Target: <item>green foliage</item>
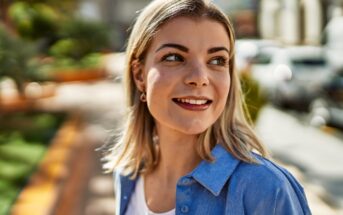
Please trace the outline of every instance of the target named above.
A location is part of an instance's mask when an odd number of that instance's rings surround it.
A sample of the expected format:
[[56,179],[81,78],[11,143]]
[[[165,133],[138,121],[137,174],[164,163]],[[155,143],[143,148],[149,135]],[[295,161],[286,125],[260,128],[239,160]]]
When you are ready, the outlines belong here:
[[[34,142],[44,142],[49,140],[60,123],[62,121],[63,117],[46,113],[41,113],[37,114],[33,113],[32,114],[28,113],[22,113],[20,112],[15,114],[1,115],[0,118],[0,129],[3,132],[20,131],[20,134],[24,136],[27,141]],[[1,142],[1,135],[0,137],[0,144]],[[5,123],[1,123],[2,122],[7,122]]]
[[29,39],[36,39],[44,37],[51,37],[56,34],[59,26],[57,25],[62,17],[51,7],[47,5],[39,3],[31,4],[24,2],[16,2],[11,5],[9,11],[9,16],[18,33],[24,38]]
[[0,25],[0,78],[6,76],[13,78],[17,85],[18,89],[22,91],[23,87],[23,83],[30,78],[29,74],[29,70],[34,68],[29,67],[29,61],[34,54],[35,50],[33,46],[21,40],[14,35],[8,32],[4,27]]
[[16,187],[12,182],[3,180],[0,180],[0,194],[1,192],[0,199],[0,215],[10,214],[9,213],[10,207],[13,201],[16,197],[18,192],[19,192],[19,188]]
[[85,71],[88,69],[96,69],[101,68],[101,64],[102,54],[98,53],[91,53],[82,58],[83,59],[77,60],[72,58],[64,57],[54,58],[47,62],[32,62],[38,65],[37,68],[32,75],[32,76],[37,77],[37,79],[42,81],[45,80],[47,81],[52,80],[56,72],[80,72]]
[[108,47],[109,45],[109,33],[105,25],[101,23],[97,22],[88,21],[79,19],[71,19],[61,26],[61,28],[59,32],[59,36],[61,39],[51,46],[49,53],[55,57],[67,57],[79,60],[89,54],[94,52],[98,52]]
[[257,82],[250,76],[248,72],[243,72],[240,74],[240,78],[245,101],[247,109],[244,111],[246,111],[246,115],[251,118],[252,122],[256,122],[260,109],[266,104],[267,100],[265,96],[261,93],[260,88]]
[[49,143],[52,137],[63,120],[63,115],[42,113],[17,113],[15,114],[0,115],[0,195],[0,214],[8,214],[11,206],[15,200],[18,194],[27,181],[46,151]]

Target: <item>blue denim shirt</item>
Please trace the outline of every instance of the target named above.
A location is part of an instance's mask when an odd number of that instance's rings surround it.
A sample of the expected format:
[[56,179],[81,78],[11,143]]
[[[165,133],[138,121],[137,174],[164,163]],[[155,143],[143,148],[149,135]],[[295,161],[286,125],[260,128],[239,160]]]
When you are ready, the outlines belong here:
[[[234,157],[225,149],[221,145],[217,145],[212,151],[212,155],[216,158],[215,162],[202,161],[192,172],[180,178],[176,187],[176,206],[175,211],[176,215],[182,214],[199,215],[293,215],[311,214],[305,195],[303,188],[289,172],[270,161],[258,155],[254,154],[260,164],[252,164],[240,161]],[[130,199],[135,187],[136,180],[131,180],[126,176],[122,176],[119,172],[115,172],[116,208],[116,215],[124,215]]]

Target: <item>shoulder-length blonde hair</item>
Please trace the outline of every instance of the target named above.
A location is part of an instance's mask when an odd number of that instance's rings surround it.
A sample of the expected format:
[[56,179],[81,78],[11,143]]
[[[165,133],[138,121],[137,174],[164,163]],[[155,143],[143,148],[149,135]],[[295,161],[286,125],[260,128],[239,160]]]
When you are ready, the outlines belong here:
[[223,112],[213,125],[198,136],[197,150],[200,156],[205,160],[212,161],[211,150],[216,144],[222,144],[232,155],[241,160],[247,162],[256,162],[250,152],[254,150],[265,156],[266,152],[264,148],[255,135],[245,117],[239,79],[234,69],[235,65],[234,54],[234,32],[231,23],[225,14],[212,3],[207,0],[154,0],[140,13],[133,27],[128,43],[126,55],[126,69],[124,78],[126,90],[128,111],[125,119],[126,123],[116,143],[105,157],[106,162],[105,167],[106,171],[111,171],[116,168],[120,168],[124,175],[130,174],[133,178],[142,173],[148,172],[154,169],[159,161],[159,155],[158,144],[154,144],[154,120],[149,111],[145,103],[141,102],[139,97],[141,93],[136,86],[133,77],[132,72],[133,62],[138,61],[144,64],[144,58],[157,30],[164,24],[170,20],[176,17],[184,16],[192,18],[207,18],[221,23],[225,28],[230,39],[231,55],[229,62],[229,70],[231,78],[231,83],[226,106]]

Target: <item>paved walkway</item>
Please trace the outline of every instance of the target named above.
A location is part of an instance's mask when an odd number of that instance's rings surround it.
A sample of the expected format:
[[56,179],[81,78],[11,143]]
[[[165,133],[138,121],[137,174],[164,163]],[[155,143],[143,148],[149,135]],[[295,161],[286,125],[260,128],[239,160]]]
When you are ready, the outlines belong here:
[[[267,106],[262,112],[257,123],[256,129],[278,162],[282,162],[296,177],[303,185],[306,191],[308,199],[314,215],[335,215],[340,214],[338,208],[342,205],[343,175],[343,166],[338,164],[343,163],[343,145],[342,141],[315,128],[312,128],[302,124],[295,118],[271,107]],[[114,215],[114,209],[113,188],[111,175],[106,175],[101,172],[100,153],[95,151],[105,140],[109,135],[114,133],[114,129],[123,112],[123,92],[121,84],[108,81],[101,81],[92,83],[74,83],[62,85],[58,88],[56,97],[52,99],[48,99],[40,103],[40,108],[52,110],[64,110],[75,111],[82,114],[87,124],[84,131],[94,142],[94,165],[91,176],[88,180],[88,185],[84,202],[82,215]]]
[[[256,125],[256,129],[261,138],[271,151],[274,158],[291,166],[301,173],[300,179],[304,185],[306,191],[314,214],[322,215],[329,214],[343,214],[342,210],[343,206],[343,149],[343,140],[332,134],[323,131],[317,128],[311,127],[298,120],[296,117],[276,109],[270,106],[266,106],[262,111]],[[327,204],[321,204],[317,201],[325,201]]]

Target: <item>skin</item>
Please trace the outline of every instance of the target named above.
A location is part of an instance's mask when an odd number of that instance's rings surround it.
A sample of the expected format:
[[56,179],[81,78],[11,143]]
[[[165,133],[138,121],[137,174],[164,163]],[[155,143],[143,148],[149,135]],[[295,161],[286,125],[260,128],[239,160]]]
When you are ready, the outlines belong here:
[[[223,25],[207,18],[195,19],[184,17],[177,17],[162,26],[154,37],[147,53],[144,63],[133,67],[133,75],[136,85],[140,91],[146,92],[148,108],[155,120],[161,152],[160,163],[154,171],[144,176],[145,196],[149,209],[155,212],[164,212],[175,208],[175,200],[176,184],[179,178],[193,170],[201,160],[195,149],[196,137],[212,125],[217,120],[224,109],[230,86],[229,63],[229,37]],[[189,99],[209,102],[201,105],[189,104],[190,100],[182,102],[176,99]]]

